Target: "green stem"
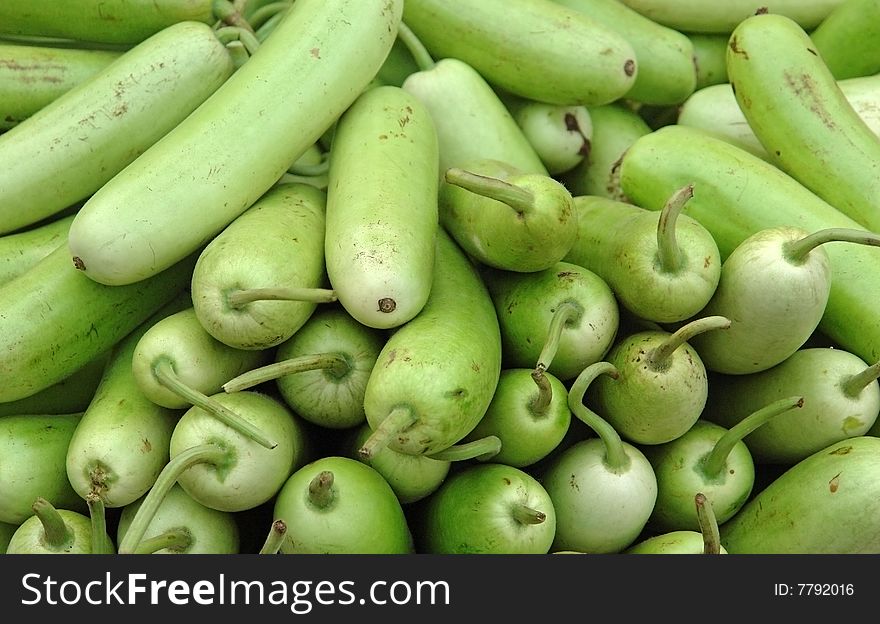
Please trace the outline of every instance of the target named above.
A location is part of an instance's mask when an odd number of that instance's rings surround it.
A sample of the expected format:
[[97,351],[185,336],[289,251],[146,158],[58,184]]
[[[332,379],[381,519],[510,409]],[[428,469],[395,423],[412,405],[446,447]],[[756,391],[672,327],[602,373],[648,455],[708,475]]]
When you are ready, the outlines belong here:
[[397,406],[387,415],[357,451],[360,458],[364,460],[369,460],[377,453],[387,446],[395,434],[416,423],[418,419],[409,406]]
[[174,372],[172,364],[169,360],[161,358],[153,366],[153,374],[160,384],[191,404],[199,407],[239,433],[266,448],[271,449],[276,447],[277,443],[269,439],[256,427],[236,413],[216,400],[183,383]]
[[327,158],[326,153],[319,163],[307,164],[295,162],[288,170],[290,174],[311,177],[315,177],[328,174],[329,170],[329,158]]
[[878,361],[859,372],[848,377],[841,384],[842,391],[847,397],[856,398],[864,390],[866,386],[880,377],[880,361]]
[[268,18],[259,28],[256,33],[256,37],[259,42],[264,42],[271,34],[277,26],[286,16],[286,12],[279,12]]
[[403,42],[415,61],[418,68],[423,71],[430,70],[435,66],[435,62],[425,46],[410,28],[403,22],[399,22],[397,37]]
[[625,450],[623,442],[616,430],[606,421],[583,404],[583,398],[588,387],[600,374],[606,374],[617,380],[619,372],[610,362],[600,361],[586,367],[577,377],[569,390],[568,401],[569,407],[574,415],[598,434],[605,447],[605,465],[612,471],[620,474],[629,468],[631,461]]
[[85,498],[88,506],[91,523],[91,554],[113,554],[113,549],[110,548],[109,537],[107,533],[105,504],[96,489],[88,492]]
[[331,289],[311,288],[292,288],[261,288],[234,290],[228,293],[227,302],[234,309],[239,309],[252,302],[273,300],[294,301],[317,303],[328,303],[337,301],[336,291]]
[[537,386],[537,391],[533,396],[528,405],[530,412],[538,416],[544,415],[547,411],[552,401],[553,396],[552,387],[547,377],[543,365],[539,364],[531,373],[531,377]]
[[720,554],[720,549],[721,545],[719,528],[713,507],[706,497],[702,492],[695,495],[695,503],[699,527],[703,537],[703,554]]
[[307,176],[298,175],[287,172],[283,174],[275,184],[285,184],[296,183],[307,184],[324,191],[329,185],[329,178],[327,175]]
[[657,238],[657,252],[659,266],[664,273],[674,273],[680,269],[682,262],[682,253],[676,237],[676,225],[677,219],[686,204],[693,196],[694,184],[689,184],[677,191],[671,196],[662,209],[659,215]]
[[248,21],[253,29],[257,31],[271,18],[280,13],[282,13],[291,7],[293,3],[289,0],[285,1],[273,2],[257,9],[249,16]]
[[445,182],[460,187],[471,192],[506,204],[519,214],[526,214],[533,211],[536,203],[534,194],[530,191],[497,178],[473,173],[458,167],[450,167],[445,174]]
[[326,508],[333,500],[335,496],[333,491],[334,475],[331,471],[326,470],[321,472],[310,481],[308,491],[308,499],[314,505],[320,508]]
[[526,525],[536,525],[545,522],[546,518],[546,514],[540,511],[523,504],[517,504],[512,506],[512,516],[518,523]]
[[453,445],[443,450],[425,456],[440,461],[464,461],[472,459],[479,461],[487,461],[496,455],[501,449],[501,440],[497,436],[491,435],[466,443],[462,443]]
[[73,534],[55,507],[47,500],[39,496],[32,505],[32,510],[40,521],[43,529],[43,543],[48,549],[60,551],[70,546],[74,538]]
[[262,547],[258,554],[277,554],[282,546],[287,530],[287,524],[281,519],[275,519],[272,524],[268,535]]
[[305,355],[280,361],[247,371],[225,383],[222,388],[228,393],[239,391],[288,375],[313,370],[326,370],[340,377],[352,369],[349,363],[343,356],[333,353],[323,353]]
[[802,407],[804,400],[802,396],[796,396],[778,400],[771,403],[754,412],[726,431],[716,443],[711,451],[705,457],[703,463],[703,471],[707,476],[714,478],[718,477],[725,466],[728,457],[734,446],[746,436],[777,415],[793,409]]
[[674,352],[683,344],[699,334],[712,330],[730,328],[731,320],[722,316],[707,316],[690,321],[671,334],[661,343],[650,351],[646,357],[646,364],[653,370],[663,370],[669,367],[669,361]]
[[812,250],[820,245],[831,242],[846,242],[876,246],[880,246],[880,235],[867,231],[851,228],[825,228],[796,240],[788,241],[784,244],[785,257],[794,264],[800,264],[804,262],[807,256]]
[[583,312],[582,307],[578,303],[571,301],[564,301],[558,305],[554,313],[549,326],[547,338],[539,355],[538,361],[536,365],[536,370],[548,370],[558,350],[563,329],[578,320]]
[[131,554],[136,552],[143,537],[149,525],[168,493],[177,482],[182,473],[194,465],[202,463],[211,464],[219,464],[228,459],[229,455],[228,451],[217,443],[207,443],[192,447],[183,451],[170,460],[163,468],[156,480],[143,500],[119,545],[118,554]]
[[192,544],[192,534],[185,528],[171,529],[151,538],[142,539],[134,550],[133,554],[153,554],[160,550],[167,549],[180,553],[186,551]]
[[215,18],[221,22],[233,27],[239,28],[248,32],[253,33],[253,29],[247,20],[244,19],[238,9],[238,6],[227,0],[213,0],[213,13]]

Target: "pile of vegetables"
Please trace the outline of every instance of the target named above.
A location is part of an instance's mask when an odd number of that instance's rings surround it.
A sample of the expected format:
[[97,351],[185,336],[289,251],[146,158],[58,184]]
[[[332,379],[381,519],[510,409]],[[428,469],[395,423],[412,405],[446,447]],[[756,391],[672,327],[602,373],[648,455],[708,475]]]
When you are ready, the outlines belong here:
[[69,0],[9,0],[0,11],[0,553],[523,553],[873,553],[880,552],[880,146],[880,0],[682,2],[674,0]]

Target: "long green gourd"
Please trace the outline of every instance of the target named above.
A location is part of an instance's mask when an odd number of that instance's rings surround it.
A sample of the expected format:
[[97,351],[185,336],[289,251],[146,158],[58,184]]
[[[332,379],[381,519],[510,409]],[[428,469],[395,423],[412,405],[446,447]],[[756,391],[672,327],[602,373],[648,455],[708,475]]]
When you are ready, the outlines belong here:
[[[811,232],[830,227],[866,229],[817,196],[786,173],[749,152],[702,131],[684,126],[670,125],[659,129],[637,140],[624,155],[621,165],[621,188],[633,203],[652,210],[660,210],[670,194],[687,183],[693,183],[695,191],[684,212],[697,220],[711,232],[717,243],[723,260],[747,236],[766,227],[793,225]],[[880,320],[874,303],[880,299],[880,251],[867,245],[827,245],[833,276],[828,302],[818,329],[837,343],[868,361],[880,360]]]
[[744,20],[731,35],[727,56],[729,78],[745,118],[774,163],[830,204],[870,230],[880,231],[880,141],[854,109],[838,86],[834,76],[821,57],[809,36],[795,21],[782,15],[760,14]]
[[834,76],[839,80],[873,75],[880,71],[880,0],[846,0],[838,6],[809,34],[817,50]]
[[273,31],[245,63],[192,114],[94,194],[77,213],[68,236],[73,261],[91,280],[110,285],[130,284],[154,275],[205,244],[267,191],[298,158],[322,136],[376,75],[394,42],[402,11],[403,0],[296,0]]

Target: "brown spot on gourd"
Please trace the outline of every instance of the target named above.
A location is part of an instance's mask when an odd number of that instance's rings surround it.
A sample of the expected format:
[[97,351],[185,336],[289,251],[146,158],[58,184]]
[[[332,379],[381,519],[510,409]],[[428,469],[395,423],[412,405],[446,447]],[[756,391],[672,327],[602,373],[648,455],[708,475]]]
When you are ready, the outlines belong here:
[[396,349],[392,349],[388,354],[385,364],[386,367],[390,365],[396,358],[397,354],[397,350]]
[[509,478],[505,477],[504,476],[503,480],[506,486],[507,485],[511,485],[511,481]]
[[310,49],[310,54],[313,58],[320,59],[320,49],[316,47]]
[[829,482],[829,492],[834,493],[838,491],[839,485],[839,481],[840,473],[836,474]]
[[819,56],[816,50],[812,49],[808,47],[807,50],[807,51],[815,56]]
[[152,446],[149,440],[145,438],[142,441],[141,449],[143,453],[148,453],[152,451]]
[[849,454],[852,450],[852,446],[844,446],[833,450],[828,453],[834,455],[845,455]]
[[739,48],[738,44],[738,40],[736,36],[732,36],[728,44],[731,51],[735,54],[742,56],[744,60],[749,60],[749,56],[746,51]]

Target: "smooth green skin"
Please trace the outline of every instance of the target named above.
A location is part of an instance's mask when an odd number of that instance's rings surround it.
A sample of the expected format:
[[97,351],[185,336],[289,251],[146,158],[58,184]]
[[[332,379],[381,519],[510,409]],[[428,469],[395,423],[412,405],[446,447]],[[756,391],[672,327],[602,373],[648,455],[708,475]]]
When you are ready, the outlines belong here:
[[638,448],[623,441],[625,452],[630,459],[629,467],[619,472],[610,470],[605,461],[605,444],[598,438],[590,438],[575,443],[554,457],[538,478],[550,496],[556,513],[556,532],[552,547],[553,551],[568,550],[597,554],[617,553],[632,544],[642,532],[654,506],[657,493],[657,483],[651,465]]
[[438,177],[442,178],[448,168],[483,158],[500,160],[527,172],[547,174],[547,170],[540,157],[498,95],[482,75],[470,65],[456,58],[441,58],[432,66],[411,74],[404,80],[401,88],[415,96],[430,112],[438,135],[439,157]]
[[590,396],[595,408],[618,432],[625,439],[635,444],[650,445],[667,443],[685,434],[699,419],[707,400],[708,390],[707,372],[697,351],[686,342],[678,346],[664,362],[666,366],[658,369],[650,367],[643,358],[647,353],[663,344],[673,334],[663,331],[648,330],[629,335],[617,341],[605,358],[618,369],[620,377],[616,379],[601,375],[590,387]]
[[580,12],[601,23],[622,36],[629,42],[635,51],[638,70],[632,87],[622,96],[626,99],[650,105],[667,106],[681,103],[696,87],[696,74],[693,45],[685,34],[647,18],[618,0],[554,0],[560,4]]
[[438,202],[440,223],[469,255],[482,264],[499,269],[521,272],[531,272],[549,269],[563,258],[577,238],[577,224],[571,195],[561,183],[548,175],[522,172],[499,161],[483,160],[462,165],[465,171],[502,181],[532,194],[535,202],[521,213],[510,204],[461,187],[445,180],[440,183]]
[[588,108],[592,125],[592,134],[589,151],[582,163],[557,177],[574,196],[592,195],[621,200],[625,199],[619,192],[619,185],[616,180],[619,161],[625,151],[640,137],[650,133],[651,129],[642,117],[636,112],[620,103],[614,103],[606,105]]
[[495,393],[486,412],[473,431],[464,438],[465,443],[492,435],[501,439],[501,450],[492,457],[492,461],[520,468],[529,466],[549,455],[563,440],[571,421],[571,414],[567,401],[567,389],[561,381],[550,373],[544,373],[552,393],[549,405],[542,412],[534,408],[531,403],[539,393],[538,387],[532,377],[533,369],[519,368],[502,369]]
[[476,3],[465,0],[409,0],[405,3],[403,19],[435,57],[455,57],[471,65],[491,83],[520,96],[553,104],[598,106],[617,100],[631,89],[637,73],[636,54],[628,40],[600,21],[550,0],[525,0],[512,5],[504,0],[486,0]]
[[460,440],[475,427],[490,403],[500,377],[502,353],[501,333],[492,300],[480,275],[461,249],[441,228],[438,232],[435,259],[440,271],[436,271],[430,296],[419,315],[395,331],[383,346],[366,386],[364,404],[367,421],[374,431],[395,408],[406,408],[414,420],[412,424],[396,434],[389,444],[394,450],[412,454],[428,454],[443,450]]
[[[772,159],[757,137],[743,114],[730,83],[723,83],[700,89],[685,101],[678,114],[677,123],[704,130],[747,150],[769,162]],[[880,73],[871,75],[841,79],[836,82],[849,103],[874,134],[880,136]]]
[[19,414],[58,414],[84,412],[91,402],[99,384],[110,355],[109,351],[100,354],[69,376],[47,388],[29,396],[10,402],[0,403],[0,416]]
[[276,185],[217,235],[201,252],[195,266],[191,282],[192,302],[198,321],[214,338],[233,348],[257,350],[276,346],[294,334],[317,308],[317,302],[294,300],[266,300],[250,302],[239,308],[231,307],[229,293],[239,290],[270,288],[323,288],[325,283],[324,237],[326,194],[310,185],[294,183]]
[[92,397],[68,445],[66,457],[66,472],[72,487],[84,500],[97,484],[104,506],[111,508],[123,507],[145,495],[170,457],[168,450],[172,432],[182,412],[160,406],[145,396],[138,386],[132,371],[132,358],[136,345],[145,332],[159,320],[189,306],[189,293],[183,292],[122,340],[110,353]]
[[840,80],[848,78],[873,75],[880,71],[880,0],[846,0],[829,13],[809,34],[823,60],[836,79]]
[[684,34],[690,39],[692,46],[697,79],[696,78],[695,92],[708,86],[728,82],[726,62],[726,52],[729,38],[729,34],[718,34],[689,32]]
[[592,124],[588,108],[582,105],[572,106],[555,105],[527,99],[496,89],[499,96],[540,158],[550,175],[555,176],[570,170],[582,162],[589,152],[592,133]]
[[658,487],[657,499],[647,526],[655,531],[666,532],[678,530],[701,530],[693,498],[701,491],[711,503],[719,527],[736,515],[751,495],[755,479],[755,465],[748,448],[742,440],[736,442],[724,462],[718,474],[707,474],[701,463],[728,429],[700,418],[687,432],[675,439],[664,444],[640,447],[655,471]]
[[25,272],[65,242],[70,225],[73,219],[73,215],[67,215],[38,226],[0,236],[0,285],[4,284]]
[[660,323],[672,323],[693,317],[708,303],[718,285],[722,263],[718,247],[709,231],[693,218],[679,213],[675,222],[675,239],[680,252],[676,260],[680,264],[671,271],[660,264],[657,236],[661,214],[628,203],[597,196],[576,196],[573,202],[578,225],[578,237],[564,260],[595,272],[611,287],[619,303],[639,318]]
[[356,429],[347,455],[364,462],[381,474],[391,487],[402,505],[408,505],[424,499],[436,491],[445,480],[452,466],[452,462],[439,460],[423,455],[415,455],[396,451],[386,446],[368,459],[361,458],[357,451],[369,437],[373,430],[365,423]]
[[430,112],[415,96],[399,87],[379,86],[363,93],[339,119],[333,139],[328,183],[324,253],[329,281],[343,307],[358,321],[370,327],[385,329],[401,326],[418,314],[428,300],[434,273],[434,250],[438,221],[437,194],[439,155],[437,132]]
[[[699,221],[712,233],[724,258],[748,236],[764,228],[776,226],[798,226],[809,232],[831,227],[865,229],[774,166],[745,151],[693,128],[671,124],[639,139],[626,154],[621,167],[621,186],[636,204],[658,211],[671,194],[686,184],[693,183],[698,190],[688,203],[685,212]],[[870,362],[880,360],[880,320],[872,303],[880,299],[880,258],[875,249],[865,245],[824,245],[834,271],[829,298],[818,329],[842,347]]]
[[8,130],[29,117],[68,91],[96,74],[118,58],[123,52],[110,50],[95,50],[10,43],[0,43],[0,93],[4,94],[0,100],[0,130]]
[[179,485],[200,504],[222,511],[236,512],[254,508],[275,496],[288,477],[302,464],[306,442],[304,429],[297,418],[284,403],[267,395],[252,391],[243,391],[232,393],[217,393],[213,398],[241,415],[276,442],[277,447],[269,449],[243,436],[200,408],[194,406],[185,412],[175,427],[170,440],[169,449],[171,459],[186,449],[211,442],[226,448],[232,457],[220,465],[198,463],[185,470],[178,478]]
[[753,0],[731,0],[708,4],[702,0],[620,0],[625,4],[650,19],[674,29],[691,32],[730,34],[740,22],[752,15],[759,9],[766,8],[771,14],[782,14],[794,20],[805,28],[814,28],[832,11],[845,0],[766,0],[762,2]]
[[25,273],[0,287],[0,322],[4,329],[0,337],[0,402],[8,402],[28,397],[65,379],[108,350],[150,316],[180,293],[188,284],[195,258],[191,257],[143,282],[124,287],[107,287],[85,277],[71,265],[68,247],[64,243]]
[[694,337],[691,342],[708,370],[728,374],[747,374],[765,370],[785,360],[806,342],[820,323],[828,300],[831,286],[831,260],[823,245],[812,249],[802,263],[791,262],[785,255],[784,244],[788,241],[795,241],[807,235],[807,231],[795,226],[782,226],[759,231],[747,238],[723,261],[718,287],[700,316],[720,315],[731,319],[731,326],[723,332],[707,332]]
[[387,338],[385,332],[360,324],[341,308],[333,307],[319,310],[289,339],[277,348],[275,361],[331,352],[344,358],[349,368],[341,373],[328,369],[305,371],[277,378],[276,385],[281,395],[299,416],[313,424],[332,429],[344,429],[365,423],[364,398],[367,382]]
[[803,394],[804,404],[801,409],[779,415],[746,436],[744,440],[756,463],[792,465],[832,444],[845,439],[868,434],[880,415],[880,384],[874,379],[854,394],[847,393],[842,386],[850,377],[866,370],[869,365],[857,356],[844,350],[818,347],[799,349],[783,362],[765,371],[749,375],[714,375],[709,382],[709,393],[704,418],[726,428],[730,428],[763,405],[797,394]]
[[877,472],[880,468],[880,437],[860,436],[838,442],[802,460],[784,472],[758,493],[734,516],[720,527],[722,545],[732,554],[848,554],[880,552],[880,526],[876,521],[878,510]]
[[12,536],[17,529],[18,525],[0,522],[0,554],[5,554],[10,540]]
[[230,55],[209,26],[192,21],[173,25],[126,52],[104,69],[59,97],[36,113],[0,136],[0,188],[4,189],[0,206],[0,233],[10,232],[56,214],[76,202],[88,198],[176,126],[232,75],[234,68]]
[[727,57],[729,79],[745,118],[775,164],[836,208],[871,230],[880,230],[880,212],[875,208],[880,200],[880,140],[855,111],[838,86],[835,77],[818,54],[810,37],[797,23],[781,15],[756,15],[740,24],[732,35]]
[[46,541],[44,528],[40,518],[32,513],[16,530],[12,536],[6,550],[6,554],[30,555],[37,554],[51,555],[70,554],[92,554],[91,537],[92,533],[91,520],[87,515],[58,507],[57,512],[71,533],[70,541],[61,547],[50,544]]
[[214,0],[113,0],[97,3],[87,0],[76,0],[61,2],[50,0],[9,0],[0,7],[0,31],[9,34],[71,39],[87,42],[129,45],[137,44],[155,33],[178,22],[192,20],[211,25],[215,20],[213,9]]
[[[673,531],[647,538],[625,549],[624,554],[705,554],[704,539],[700,532],[687,530]],[[729,554],[726,549],[722,546],[719,554]]]
[[5,416],[0,419],[0,522],[19,525],[34,513],[30,508],[37,497],[45,498],[57,508],[64,508],[79,512],[86,511],[85,501],[74,490],[67,480],[64,465],[68,446],[83,413],[51,415],[34,414]]
[[[238,554],[240,550],[240,531],[235,514],[209,508],[199,503],[187,494],[180,485],[175,484],[163,499],[157,512],[150,522],[144,537],[148,539],[173,529],[185,529],[193,540],[185,550],[170,549],[166,548],[158,550],[153,554]],[[117,543],[121,544],[128,529],[143,501],[143,497],[122,508],[117,529]]]
[[[381,474],[366,464],[352,458],[329,455],[310,463],[292,474],[276,497],[272,516],[287,522],[288,530],[280,550],[281,554],[409,554],[414,552],[412,536],[400,503],[391,487]],[[330,502],[323,506],[315,503],[309,496],[309,483],[324,470],[333,473]]]
[[238,349],[227,345],[214,338],[200,324],[193,308],[189,307],[155,322],[141,337],[132,355],[132,373],[137,384],[144,396],[161,406],[172,409],[190,408],[191,403],[159,382],[153,371],[154,366],[161,362],[170,362],[175,373],[182,382],[205,395],[211,395],[220,391],[225,382],[242,373],[265,363],[270,356],[269,351]]
[[[488,463],[469,466],[449,476],[435,493],[425,500],[424,519],[420,524],[420,551],[432,554],[547,554],[553,542],[556,528],[556,515],[552,500],[546,490],[533,476],[518,468],[501,463]],[[514,509],[519,506],[525,506],[544,515],[543,521],[535,523],[523,522],[516,517]]]
[[610,349],[617,334],[620,318],[619,307],[611,289],[599,276],[585,268],[566,262],[559,262],[553,268],[531,273],[518,273],[507,271],[492,271],[483,275],[492,298],[501,331],[504,362],[505,368],[535,368],[548,334],[556,307],[565,302],[575,302],[582,310],[579,317],[565,325],[561,333],[557,352],[546,370],[564,382],[576,377],[586,366],[602,359]]
[[[192,113],[92,196],[78,212],[68,235],[72,256],[78,258],[85,274],[99,283],[117,285],[140,281],[200,248],[267,192],[296,159],[319,139],[375,76],[394,40],[402,9],[402,0],[297,0],[258,50]],[[252,156],[243,159],[242,149]]]

